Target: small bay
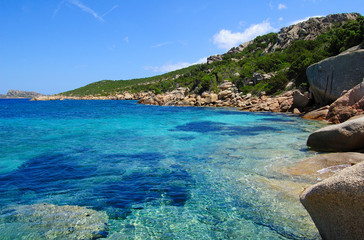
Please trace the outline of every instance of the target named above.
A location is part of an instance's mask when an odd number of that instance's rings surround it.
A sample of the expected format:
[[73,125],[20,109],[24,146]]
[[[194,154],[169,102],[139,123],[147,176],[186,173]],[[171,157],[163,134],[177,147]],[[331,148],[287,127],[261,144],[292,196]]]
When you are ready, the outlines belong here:
[[[10,100],[0,100],[0,223],[1,239],[30,239],[45,238],[47,230],[38,231],[12,215],[12,210],[24,205],[51,204],[60,206],[75,205],[106,213],[108,217],[107,229],[99,237],[110,239],[320,239],[311,219],[298,200],[298,193],[311,183],[296,176],[288,175],[278,170],[315,154],[306,148],[306,139],[311,132],[321,127],[322,123],[304,120],[292,115],[265,113],[248,113],[225,108],[207,108],[139,105],[134,101],[48,101]],[[67,239],[67,235],[58,235],[59,239]]]

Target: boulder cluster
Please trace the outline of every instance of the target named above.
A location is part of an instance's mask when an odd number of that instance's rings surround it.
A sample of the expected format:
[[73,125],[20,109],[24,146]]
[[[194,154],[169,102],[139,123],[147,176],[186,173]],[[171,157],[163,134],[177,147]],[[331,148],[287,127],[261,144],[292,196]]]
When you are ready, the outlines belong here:
[[364,108],[364,52],[363,46],[357,46],[339,55],[324,60],[318,63],[311,65],[307,70],[307,75],[310,86],[310,91],[316,104],[323,107],[320,108],[303,116],[305,119],[315,119],[326,120],[333,123],[341,123],[352,117],[363,114]]
[[218,86],[218,93],[208,92],[204,92],[200,95],[194,94],[190,94],[189,89],[181,87],[172,91],[161,94],[146,93],[142,99],[137,103],[153,105],[160,105],[167,106],[165,105],[183,106],[200,106],[223,107],[238,107],[239,110],[255,112],[259,111],[278,112],[290,112],[299,113],[305,110],[310,101],[310,95],[308,92],[302,93],[298,90],[290,90],[279,96],[266,96],[265,92],[261,92],[258,97],[251,94],[243,94],[239,92],[237,88],[232,82],[226,80]]
[[[308,137],[307,144],[311,149],[322,152],[343,152],[334,154],[328,154],[321,156],[321,163],[325,164],[325,167],[318,171],[326,172],[334,170],[338,173],[304,190],[300,196],[300,200],[310,215],[323,239],[337,239],[356,240],[363,239],[364,233],[364,153],[364,114],[348,120],[342,123],[325,127],[314,132]],[[355,151],[359,153],[353,153],[348,151]]]
[[300,196],[300,200],[310,215],[323,239],[335,239],[356,240],[363,239],[364,232],[364,124],[364,51],[361,46],[357,46],[337,56],[329,58],[310,66],[307,70],[307,75],[310,85],[310,91],[316,104],[321,107],[304,115],[303,118],[325,120],[335,124],[317,130],[308,137],[307,146],[316,151],[323,152],[340,152],[320,155],[314,159],[306,160],[297,165],[301,169],[295,172],[302,172],[302,166],[311,167],[317,165],[323,168],[315,172],[327,174],[329,172],[337,172],[333,175],[330,173],[328,178],[304,190]]

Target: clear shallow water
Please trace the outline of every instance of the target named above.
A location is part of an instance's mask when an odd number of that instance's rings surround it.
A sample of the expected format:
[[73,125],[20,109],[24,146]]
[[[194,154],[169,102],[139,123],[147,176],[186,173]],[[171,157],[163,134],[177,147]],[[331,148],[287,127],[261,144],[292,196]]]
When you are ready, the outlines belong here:
[[[5,209],[11,205],[26,205],[44,203],[85,206],[98,211],[105,211],[109,217],[108,239],[318,239],[318,234],[308,215],[298,201],[298,192],[308,184],[301,179],[283,174],[276,170],[314,154],[305,148],[305,142],[309,133],[319,128],[321,124],[286,115],[245,113],[227,109],[184,107],[168,107],[137,105],[135,101],[70,101],[32,102],[25,100],[0,100],[0,208]],[[5,220],[5,212],[0,218],[1,239],[10,239],[12,224],[16,224],[17,228],[25,238],[33,234],[29,228],[22,229],[21,224]]]

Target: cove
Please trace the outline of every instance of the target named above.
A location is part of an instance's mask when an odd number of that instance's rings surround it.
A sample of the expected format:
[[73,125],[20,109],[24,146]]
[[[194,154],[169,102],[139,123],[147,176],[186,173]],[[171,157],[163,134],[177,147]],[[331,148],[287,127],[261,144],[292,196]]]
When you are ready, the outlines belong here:
[[[305,142],[309,133],[319,128],[321,123],[305,120],[289,115],[265,113],[244,113],[233,109],[137,105],[135,101],[59,101],[31,102],[27,100],[0,100],[0,223],[1,239],[14,239],[14,228],[18,235],[30,239],[35,236],[45,237],[47,225],[37,232],[22,218],[15,216],[14,211],[19,206],[43,204],[82,206],[106,214],[108,218],[107,227],[96,236],[106,239],[320,239],[310,218],[298,201],[298,193],[311,182],[286,174],[279,170],[314,154],[306,149]],[[59,235],[63,239],[67,239],[67,235]]]

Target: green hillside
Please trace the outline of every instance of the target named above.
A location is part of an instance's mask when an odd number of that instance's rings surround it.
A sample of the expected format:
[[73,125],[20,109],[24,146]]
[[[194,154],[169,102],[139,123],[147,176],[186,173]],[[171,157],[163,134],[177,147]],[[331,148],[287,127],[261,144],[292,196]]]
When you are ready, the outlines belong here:
[[[275,94],[283,90],[286,85],[289,81],[293,81],[297,88],[305,90],[308,88],[306,73],[307,66],[339,53],[353,46],[364,43],[364,17],[360,16],[355,20],[351,20],[344,23],[339,23],[325,33],[320,35],[315,40],[298,40],[291,43],[289,47],[285,49],[276,49],[273,51],[265,51],[277,41],[277,33],[271,33],[258,37],[241,52],[224,54],[221,61],[217,61],[210,64],[200,64],[153,77],[128,80],[105,80],[93,83],[74,90],[62,93],[62,95],[75,96],[84,96],[88,95],[99,96],[115,95],[121,92],[142,92],[151,91],[158,93],[169,91],[179,87],[187,87],[194,93],[200,94],[205,91],[217,91],[217,86],[225,80],[230,80],[238,87],[239,91],[246,93],[250,92],[254,94],[264,90],[267,94]],[[262,74],[269,73],[272,77],[252,84],[253,76],[258,73]]]

